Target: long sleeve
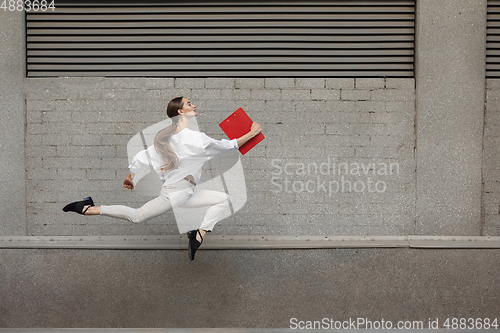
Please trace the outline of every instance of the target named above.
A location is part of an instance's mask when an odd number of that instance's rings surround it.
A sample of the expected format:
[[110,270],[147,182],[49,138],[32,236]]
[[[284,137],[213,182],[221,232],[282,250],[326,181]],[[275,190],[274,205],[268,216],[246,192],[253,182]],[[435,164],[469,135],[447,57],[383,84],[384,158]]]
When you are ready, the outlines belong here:
[[209,157],[213,157],[218,155],[229,150],[234,150],[239,149],[236,139],[228,140],[227,139],[217,140],[210,137],[204,133],[200,132],[200,139],[201,147],[206,150]]
[[146,150],[141,150],[134,156],[131,163],[128,167],[130,170],[130,172],[134,173],[134,181],[137,181],[145,175],[151,171],[150,166],[148,161],[147,152]]

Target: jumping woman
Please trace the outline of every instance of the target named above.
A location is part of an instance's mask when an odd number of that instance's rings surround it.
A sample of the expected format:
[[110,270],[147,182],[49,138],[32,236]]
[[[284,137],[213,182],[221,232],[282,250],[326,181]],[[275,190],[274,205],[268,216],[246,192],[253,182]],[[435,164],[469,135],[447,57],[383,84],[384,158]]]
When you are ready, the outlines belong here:
[[159,196],[149,201],[140,208],[136,209],[121,205],[108,205],[95,206],[91,197],[66,205],[62,210],[66,212],[72,211],[84,215],[102,215],[115,217],[137,223],[153,218],[165,213],[174,207],[190,208],[209,207],[203,221],[198,229],[188,231],[185,226],[178,225],[181,234],[187,231],[189,241],[188,251],[190,260],[194,260],[195,252],[200,246],[206,233],[212,230],[216,223],[228,215],[229,207],[229,197],[226,193],[208,190],[195,189],[196,185],[200,181],[203,164],[211,158],[224,152],[237,149],[249,140],[261,132],[261,127],[257,122],[252,124],[250,132],[237,139],[229,140],[225,139],[216,140],[199,131],[193,131],[188,128],[191,118],[197,116],[196,107],[187,98],[179,97],[170,101],[167,107],[167,116],[172,119],[172,124],[164,129],[159,131],[155,137],[153,145],[137,153],[129,166],[130,171],[123,183],[123,188],[134,189],[134,176],[140,172],[149,171],[150,163],[156,172],[164,182]]

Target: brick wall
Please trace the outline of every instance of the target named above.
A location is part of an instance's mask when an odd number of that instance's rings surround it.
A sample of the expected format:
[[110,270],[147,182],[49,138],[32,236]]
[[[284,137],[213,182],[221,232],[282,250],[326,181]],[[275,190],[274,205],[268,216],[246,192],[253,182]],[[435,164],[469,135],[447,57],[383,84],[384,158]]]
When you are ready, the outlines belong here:
[[[26,149],[28,219],[28,235],[110,235],[133,234],[178,234],[172,212],[138,225],[109,217],[86,217],[60,211],[66,203],[91,195],[97,204],[124,204],[137,208],[150,198],[122,188],[122,181],[127,173],[127,142],[137,132],[165,118],[165,107],[170,99],[182,95],[191,99],[199,111],[198,122],[201,130],[218,139],[225,137],[217,124],[238,107],[243,107],[251,117],[262,125],[266,139],[242,158],[246,182],[248,199],[246,205],[234,215],[219,223],[214,231],[219,234],[320,235],[404,235],[412,233],[415,220],[415,192],[414,79],[409,79],[249,78],[245,79],[209,78],[205,79],[171,78],[64,78],[52,79],[27,79],[26,106],[27,110]],[[392,162],[393,174],[388,173]]]
[[483,235],[489,235],[496,236],[500,235],[500,80],[488,79],[486,82],[486,105],[485,112],[483,164],[483,214],[484,220]]

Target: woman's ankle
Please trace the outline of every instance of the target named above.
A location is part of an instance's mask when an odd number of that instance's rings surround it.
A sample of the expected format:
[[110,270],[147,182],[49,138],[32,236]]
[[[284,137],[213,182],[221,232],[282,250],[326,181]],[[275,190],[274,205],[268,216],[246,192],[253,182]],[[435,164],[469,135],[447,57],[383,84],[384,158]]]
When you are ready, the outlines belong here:
[[204,238],[208,231],[203,229],[198,229],[198,230],[200,234],[197,234],[197,240],[201,242],[202,240],[203,239],[199,239],[201,233],[201,237]]
[[[98,206],[92,206],[87,209],[87,210],[84,215],[100,215],[100,207]],[[88,207],[88,205],[84,207],[84,211],[86,207]]]

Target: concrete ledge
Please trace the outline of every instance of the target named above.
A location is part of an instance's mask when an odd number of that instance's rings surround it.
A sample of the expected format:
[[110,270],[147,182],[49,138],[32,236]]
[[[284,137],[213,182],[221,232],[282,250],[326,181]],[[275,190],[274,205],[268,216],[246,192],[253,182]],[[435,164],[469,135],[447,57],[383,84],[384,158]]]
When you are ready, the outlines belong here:
[[[283,236],[235,235],[231,236],[209,235],[203,245],[203,249],[238,249],[242,250],[259,249],[307,249],[330,248],[500,248],[500,236]],[[0,248],[25,248],[110,249],[129,249],[133,250],[142,249],[148,250],[155,249],[180,250],[187,249],[188,241],[186,235],[160,235],[132,236],[125,236],[0,236]]]
[[483,236],[408,236],[408,240],[411,248],[500,248],[500,237],[496,236],[495,237]]
[[[291,249],[324,248],[346,248],[369,247],[375,248],[380,247],[408,247],[407,237],[403,236],[260,236],[256,235],[246,236],[232,236],[210,236],[203,245],[205,249]],[[187,240],[185,244],[187,250]]]

